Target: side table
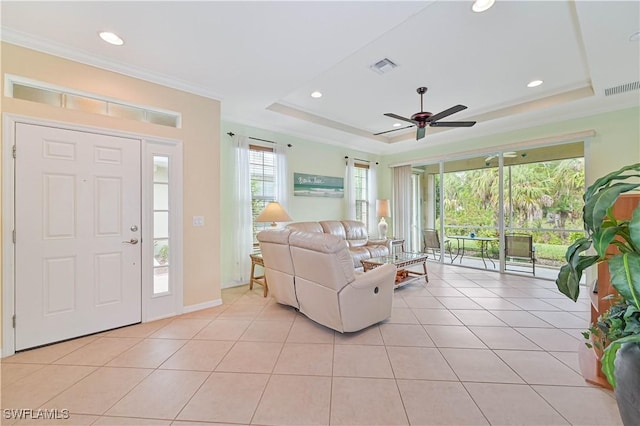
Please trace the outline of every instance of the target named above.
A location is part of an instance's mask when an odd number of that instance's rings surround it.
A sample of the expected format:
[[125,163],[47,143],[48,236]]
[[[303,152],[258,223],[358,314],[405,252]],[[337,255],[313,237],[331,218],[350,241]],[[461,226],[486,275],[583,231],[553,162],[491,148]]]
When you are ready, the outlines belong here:
[[405,251],[404,246],[405,240],[404,238],[388,237],[388,238],[391,242],[391,253],[389,254],[395,254],[397,246],[398,247],[400,247],[400,251],[401,253]]
[[[261,254],[253,253],[255,254],[250,254],[251,262],[251,269],[249,287],[250,290],[253,289],[253,283],[263,286],[264,290],[263,293],[263,297],[267,297],[268,289],[267,280],[264,271],[264,261]],[[257,265],[263,268],[263,274],[258,276],[255,275],[255,269],[256,265]]]

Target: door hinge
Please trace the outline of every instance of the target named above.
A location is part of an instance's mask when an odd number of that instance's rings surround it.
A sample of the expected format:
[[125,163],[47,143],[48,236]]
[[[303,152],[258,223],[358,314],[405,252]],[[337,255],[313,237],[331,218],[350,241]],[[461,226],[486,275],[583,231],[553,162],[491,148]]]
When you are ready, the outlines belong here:
[[12,325],[15,330],[16,327],[16,317],[15,313],[12,317]]
[[12,238],[14,245],[16,242],[16,233],[15,228],[12,232]]
[[16,157],[16,152],[17,150],[16,145],[13,145],[12,150],[12,155],[15,160]]

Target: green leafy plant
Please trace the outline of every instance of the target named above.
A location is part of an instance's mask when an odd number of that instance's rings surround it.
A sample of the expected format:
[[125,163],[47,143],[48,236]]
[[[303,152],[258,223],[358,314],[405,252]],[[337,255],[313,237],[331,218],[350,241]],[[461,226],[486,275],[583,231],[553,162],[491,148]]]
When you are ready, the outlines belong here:
[[595,323],[591,324],[588,331],[581,334],[589,341],[585,344],[589,347],[595,347],[600,353],[612,342],[625,337],[640,334],[640,310],[634,305],[629,303],[622,297],[618,296],[613,298],[613,302],[611,306],[607,311],[600,315]]
[[[592,324],[589,333],[606,336],[602,343],[607,344],[602,357],[602,369],[610,383],[615,387],[614,362],[617,351],[623,344],[629,342],[640,343],[640,329],[637,324],[640,308],[640,207],[635,209],[630,220],[626,219],[618,220],[613,216],[613,206],[620,194],[638,189],[640,182],[640,163],[624,167],[601,178],[588,188],[584,196],[583,220],[587,236],[578,239],[568,247],[565,256],[566,264],[561,267],[556,283],[559,290],[568,297],[576,301],[579,295],[580,287],[579,283],[583,273],[588,267],[605,261],[608,265],[611,277],[611,283],[621,296],[602,317],[602,328],[597,324]],[[606,251],[612,245],[618,249],[614,254]],[[582,254],[592,247],[597,254]]]

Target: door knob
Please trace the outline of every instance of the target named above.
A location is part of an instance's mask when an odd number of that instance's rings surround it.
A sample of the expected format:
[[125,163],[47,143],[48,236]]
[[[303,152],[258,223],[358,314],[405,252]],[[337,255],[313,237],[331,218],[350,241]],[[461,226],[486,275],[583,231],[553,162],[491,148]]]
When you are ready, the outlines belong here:
[[132,238],[128,241],[123,241],[123,243],[126,243],[134,245],[138,243],[138,239],[134,238]]

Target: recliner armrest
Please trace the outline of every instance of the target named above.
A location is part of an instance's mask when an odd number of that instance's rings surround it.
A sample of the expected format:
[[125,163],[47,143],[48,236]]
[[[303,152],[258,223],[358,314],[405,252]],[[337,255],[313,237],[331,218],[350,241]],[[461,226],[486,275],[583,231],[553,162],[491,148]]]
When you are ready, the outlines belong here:
[[369,246],[374,245],[379,245],[386,246],[389,250],[390,254],[392,250],[392,240],[388,239],[369,239],[366,244],[367,245]]
[[356,288],[368,288],[383,285],[394,285],[396,273],[396,266],[392,264],[385,264],[361,274],[356,275],[356,279],[350,285]]

